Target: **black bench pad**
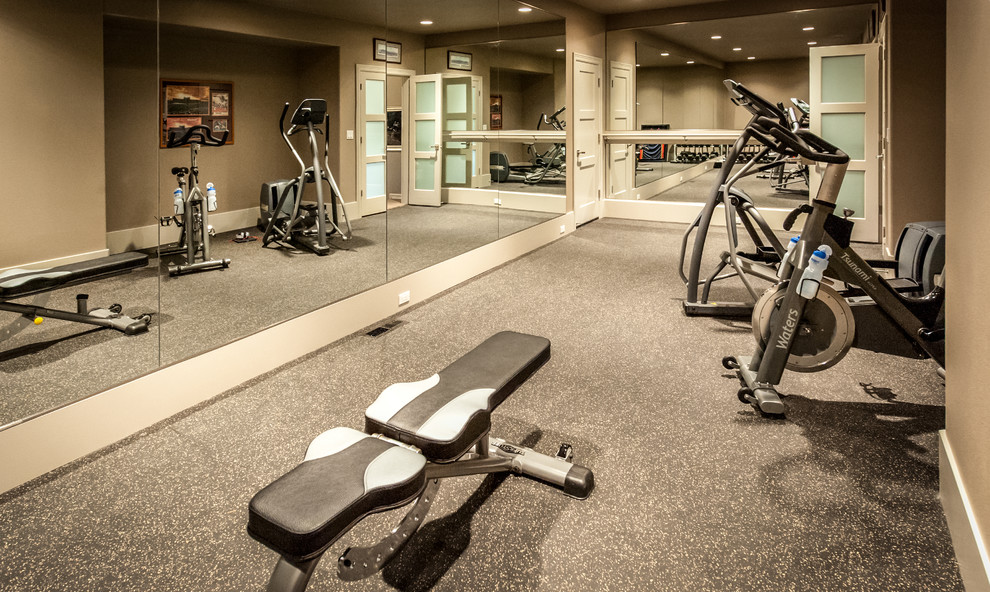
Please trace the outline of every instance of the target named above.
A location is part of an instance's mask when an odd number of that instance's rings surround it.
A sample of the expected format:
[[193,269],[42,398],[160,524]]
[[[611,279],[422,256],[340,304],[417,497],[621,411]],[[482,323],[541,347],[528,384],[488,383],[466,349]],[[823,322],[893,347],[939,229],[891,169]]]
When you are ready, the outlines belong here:
[[148,264],[148,255],[134,252],[119,254],[101,258],[73,263],[46,269],[27,270],[23,269],[11,269],[0,273],[0,299],[7,299],[24,296],[71,284],[76,284],[106,276],[144,267]]
[[342,426],[325,432],[312,442],[302,463],[257,493],[249,504],[248,532],[253,538],[286,557],[299,561],[311,558],[323,552],[355,524],[367,515],[401,506],[415,499],[426,486],[425,468],[426,460],[422,455],[401,446]]
[[550,358],[550,342],[546,338],[514,332],[502,332],[494,335],[435,375],[425,380],[412,383],[397,383],[385,389],[374,403],[367,409],[365,431],[380,434],[416,446],[432,462],[451,462],[464,454],[490,429],[490,413]]

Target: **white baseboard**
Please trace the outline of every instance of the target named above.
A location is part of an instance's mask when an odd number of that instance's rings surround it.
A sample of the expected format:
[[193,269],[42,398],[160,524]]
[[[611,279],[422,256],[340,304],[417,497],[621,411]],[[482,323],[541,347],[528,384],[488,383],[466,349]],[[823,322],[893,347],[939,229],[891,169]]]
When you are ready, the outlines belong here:
[[[178,241],[180,230],[174,225],[161,227],[157,224],[109,232],[107,234],[107,245],[110,253],[117,253],[134,250],[152,248],[158,246],[160,240],[162,244],[169,244]],[[243,209],[209,214],[209,220],[216,232],[226,232],[246,228],[256,227],[261,210],[257,207]],[[352,221],[361,218],[356,202],[345,202],[344,206],[348,217]]]
[[[241,384],[421,302],[493,268],[549,243],[574,230],[574,213],[568,213],[433,266],[282,323],[190,359],[172,365],[0,431],[0,492],[6,491],[70,462],[103,448]],[[410,303],[399,306],[397,295],[409,291]]]
[[985,542],[975,518],[974,512],[960,476],[945,430],[939,430],[939,457],[940,495],[961,575],[967,592],[990,592],[990,560]]
[[509,191],[502,191],[490,188],[445,188],[447,203],[474,205],[498,205],[503,208],[519,210],[563,214],[566,206],[566,195]]
[[83,253],[41,261],[32,262],[4,268],[0,268],[0,273],[12,269],[45,269],[62,265],[104,257],[109,254],[108,248],[100,250]]

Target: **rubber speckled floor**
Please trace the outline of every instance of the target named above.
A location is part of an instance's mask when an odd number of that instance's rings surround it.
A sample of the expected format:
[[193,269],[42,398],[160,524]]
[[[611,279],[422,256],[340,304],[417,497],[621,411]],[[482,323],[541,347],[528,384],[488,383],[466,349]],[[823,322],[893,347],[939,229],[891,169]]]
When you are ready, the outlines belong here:
[[397,559],[376,576],[350,585],[336,579],[335,558],[348,545],[376,541],[400,518],[396,512],[377,515],[359,525],[324,556],[309,590],[776,590],[963,590],[938,496],[937,430],[943,426],[943,387],[932,363],[854,350],[836,367],[821,373],[785,376],[787,419],[766,419],[736,400],[737,381],[719,364],[725,354],[750,353],[753,340],[745,323],[683,317],[675,266],[682,226],[608,220],[586,225],[573,234],[402,313],[400,326],[377,338],[356,335],[240,387],[111,448],[0,497],[0,590],[263,590],[277,557],[245,534],[248,501],[257,490],[299,462],[311,438],[337,425],[361,427],[364,408],[389,384],[428,377],[496,331],[511,329],[549,337],[553,358],[493,414],[493,434],[553,454],[561,441],[574,445],[576,460],[594,469],[598,488],[587,501],[571,500],[552,488],[519,476],[467,477],[445,481],[426,523]]

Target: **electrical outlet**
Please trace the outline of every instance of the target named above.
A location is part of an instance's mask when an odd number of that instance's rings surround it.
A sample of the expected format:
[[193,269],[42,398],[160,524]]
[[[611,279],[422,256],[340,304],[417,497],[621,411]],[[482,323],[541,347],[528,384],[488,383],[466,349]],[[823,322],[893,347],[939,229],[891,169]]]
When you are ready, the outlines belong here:
[[411,295],[409,290],[399,293],[398,298],[398,302],[399,306],[410,303]]
[[346,130],[346,139],[349,140],[353,140],[354,138],[354,130]]
[[561,234],[565,233],[566,229],[566,227],[565,225],[561,225],[560,228],[560,232]]

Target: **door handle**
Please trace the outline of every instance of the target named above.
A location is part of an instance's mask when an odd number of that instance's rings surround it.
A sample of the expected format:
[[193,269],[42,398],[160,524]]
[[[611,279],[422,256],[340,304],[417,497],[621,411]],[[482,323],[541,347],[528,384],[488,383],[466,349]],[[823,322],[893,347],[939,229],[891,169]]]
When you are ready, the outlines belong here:
[[438,158],[441,146],[439,144],[435,144],[430,147],[434,150],[434,157],[432,158]]

